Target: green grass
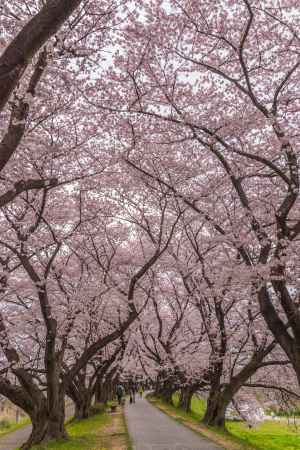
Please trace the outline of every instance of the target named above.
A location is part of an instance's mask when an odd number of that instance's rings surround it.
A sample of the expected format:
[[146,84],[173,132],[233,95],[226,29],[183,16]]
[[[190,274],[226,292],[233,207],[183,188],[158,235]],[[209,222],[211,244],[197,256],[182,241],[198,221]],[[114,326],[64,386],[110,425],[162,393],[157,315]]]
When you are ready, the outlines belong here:
[[104,450],[109,449],[103,441],[101,431],[105,426],[110,425],[112,419],[108,414],[102,413],[85,420],[73,422],[66,426],[70,439],[66,441],[65,440],[52,442],[46,445],[41,445],[33,447],[34,450]]
[[[242,448],[248,449],[267,450],[300,450],[300,424],[298,429],[294,426],[282,422],[274,421],[269,421],[263,422],[254,428],[249,429],[247,425],[243,422],[230,421],[226,421],[226,425],[228,432],[227,436],[232,438],[233,442],[242,444]],[[206,401],[196,396],[192,398],[191,413],[187,413],[177,408],[179,398],[176,394],[173,399],[175,407],[174,408],[177,418],[185,421],[196,422],[200,422],[204,415],[206,405]],[[221,436],[226,436],[226,432],[223,432],[211,427],[206,427],[210,430]],[[168,409],[173,407],[168,405]]]
[[[192,399],[191,406],[192,414],[193,412],[196,416],[197,420],[201,420],[204,416],[206,408],[206,404],[205,400],[195,395],[194,395]],[[173,395],[173,403],[175,407],[178,407],[179,401],[179,393],[178,395],[177,393]]]
[[0,437],[24,427],[25,426],[31,423],[29,418],[22,418],[19,423],[8,421],[7,425],[1,425],[1,422],[0,425]]
[[123,421],[126,437],[127,446],[127,450],[133,450],[133,443],[130,435],[129,432],[127,424],[125,417],[124,415],[123,417]]
[[295,418],[300,417],[300,409],[298,408],[294,409],[292,409],[288,411],[282,410],[278,410],[278,411],[271,409],[270,408],[267,412],[267,414],[275,413],[274,414],[279,417],[284,417],[292,419]]
[[283,423],[272,421],[267,421],[260,424],[257,427],[250,429],[243,423],[239,422],[232,422],[228,421],[226,425],[228,430],[232,435],[241,439],[246,443],[254,446],[260,450],[300,450],[300,429],[288,425]]
[[125,448],[128,450],[132,450],[132,448],[124,416],[119,408],[119,414],[114,415],[104,412],[99,413],[87,419],[79,421],[72,421],[68,423],[66,427],[69,436],[68,440],[55,441],[42,445],[38,445],[32,448],[32,450],[110,450],[114,448]]

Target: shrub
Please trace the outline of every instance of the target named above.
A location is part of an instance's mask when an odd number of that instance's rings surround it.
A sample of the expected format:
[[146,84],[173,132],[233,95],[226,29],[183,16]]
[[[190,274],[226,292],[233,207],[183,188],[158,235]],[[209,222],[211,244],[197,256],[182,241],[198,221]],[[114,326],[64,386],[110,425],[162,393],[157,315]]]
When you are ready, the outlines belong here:
[[2,419],[1,421],[0,419],[0,428],[9,428],[11,425],[10,421],[6,419]]

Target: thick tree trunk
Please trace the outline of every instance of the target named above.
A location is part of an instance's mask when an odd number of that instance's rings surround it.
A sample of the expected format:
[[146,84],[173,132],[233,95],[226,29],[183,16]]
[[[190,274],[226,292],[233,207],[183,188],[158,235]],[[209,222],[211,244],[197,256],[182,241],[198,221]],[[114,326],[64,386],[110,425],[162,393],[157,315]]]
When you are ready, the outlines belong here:
[[31,417],[32,425],[32,431],[30,436],[28,440],[21,446],[21,450],[27,450],[31,448],[33,446],[42,442],[47,433],[48,427],[48,421],[47,412],[38,412],[40,413],[33,417]]
[[95,403],[102,403],[106,404],[108,400],[108,395],[107,390],[105,384],[100,381],[98,381],[95,393]]
[[103,393],[102,384],[98,379],[95,389],[95,404],[100,403],[106,403],[103,399]]
[[[265,321],[273,335],[275,339],[279,344],[291,362],[296,374],[299,386],[300,386],[300,324],[298,320],[299,314],[294,310],[295,306],[290,298],[289,293],[285,285],[282,281],[274,281],[273,286],[277,293],[278,297],[281,301],[284,310],[288,304],[291,311],[286,310],[286,315],[289,321],[293,320],[294,328],[294,338],[288,331],[286,325],[275,308],[270,297],[270,294],[266,286],[262,286],[258,293],[258,298],[260,306],[260,310],[263,316]],[[284,279],[284,277],[279,268],[278,270]]]
[[31,415],[32,427],[32,431],[28,441],[21,446],[21,450],[29,450],[32,446],[43,443],[47,443],[51,440],[62,439],[67,439],[68,437],[65,427],[65,417],[64,406],[63,406],[55,411],[48,411],[47,408],[41,409],[37,409],[34,414]]
[[155,393],[156,396],[160,398],[164,401],[172,404],[172,399],[173,395],[176,390],[175,388],[170,385],[166,382],[163,385],[163,386],[158,387],[158,389]]
[[114,388],[113,383],[109,380],[107,380],[103,382],[100,380],[98,380],[97,385],[95,392],[95,403],[102,403],[106,404],[109,401],[113,400],[114,396]]
[[64,390],[61,384],[56,401],[49,402],[49,400],[40,389],[36,386],[31,377],[24,369],[16,369],[15,374],[25,387],[19,385],[15,385],[0,377],[0,390],[1,394],[8,398],[17,406],[23,409],[29,416],[32,422],[32,432],[27,442],[22,445],[21,450],[29,450],[33,445],[48,441],[52,439],[59,439],[67,437],[64,424],[65,415],[64,406]]
[[85,419],[91,416],[92,408],[92,399],[94,392],[95,385],[89,383],[87,387],[86,378],[86,373],[82,372],[75,377],[71,382],[66,383],[66,393],[72,400],[75,406],[75,411],[74,418],[77,420]]
[[172,384],[168,378],[166,373],[163,371],[158,374],[156,381],[155,389],[154,393],[156,397],[160,398],[168,403],[172,403],[172,397],[173,393],[177,390],[172,386]]
[[240,371],[240,372],[233,376],[228,384],[221,386],[220,383],[220,376],[221,372],[219,371],[215,377],[215,380],[212,380],[210,393],[208,399],[206,412],[203,420],[207,425],[214,426],[221,428],[225,428],[225,416],[227,407],[241,388],[256,372],[261,366],[265,357],[274,349],[274,344],[273,342],[266,347],[266,348],[254,353],[249,361]]
[[71,398],[75,406],[75,410],[74,417],[77,420],[81,420],[90,417],[92,410],[92,402],[93,392],[92,385],[90,388],[86,388],[84,384],[84,379],[79,380],[73,380],[73,383],[68,386],[66,390],[67,395]]
[[160,383],[158,377],[157,380],[155,382],[154,393],[155,397],[158,397],[159,395],[160,387]]
[[78,420],[86,419],[87,418],[91,416],[92,406],[92,397],[87,392],[80,401],[76,401],[75,404],[75,413],[74,418]]
[[179,401],[179,407],[183,409],[187,412],[190,412],[191,410],[191,403],[194,391],[189,387],[185,387],[181,389]]
[[162,393],[162,399],[166,402],[172,404],[172,398],[174,390],[167,390]]
[[220,428],[225,428],[225,418],[226,410],[229,404],[232,399],[233,398],[221,392],[214,392],[212,391],[209,396],[207,403],[207,406],[203,421],[206,425],[212,426]]

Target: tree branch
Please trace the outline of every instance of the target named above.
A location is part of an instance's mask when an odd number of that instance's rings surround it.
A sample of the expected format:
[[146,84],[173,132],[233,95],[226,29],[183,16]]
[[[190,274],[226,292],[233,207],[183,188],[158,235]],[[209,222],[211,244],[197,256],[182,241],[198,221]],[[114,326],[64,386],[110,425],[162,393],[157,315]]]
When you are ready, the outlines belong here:
[[12,92],[26,69],[32,58],[47,41],[50,37],[54,35],[65,21],[80,4],[82,0],[48,0],[42,8],[39,13],[34,16],[23,28],[9,45],[0,58],[0,112],[3,110]]

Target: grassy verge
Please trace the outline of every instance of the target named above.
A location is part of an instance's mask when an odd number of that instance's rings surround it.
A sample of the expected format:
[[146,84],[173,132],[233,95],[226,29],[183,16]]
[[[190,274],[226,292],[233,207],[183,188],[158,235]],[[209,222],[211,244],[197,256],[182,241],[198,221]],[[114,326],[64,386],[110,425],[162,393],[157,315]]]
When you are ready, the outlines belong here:
[[127,450],[133,450],[133,445],[129,432],[126,420],[124,414],[123,417],[123,423],[125,431],[126,437],[127,446]]
[[199,414],[194,411],[187,413],[181,409],[178,408],[153,397],[148,397],[148,400],[157,407],[163,412],[167,414],[180,423],[190,428],[194,431],[219,445],[222,448],[229,450],[254,450],[255,447],[249,446],[243,446],[240,440],[230,436],[225,432],[220,432],[211,427],[208,427],[200,423],[201,417]]
[[244,440],[244,442],[254,445],[258,450],[300,450],[300,430],[290,425],[281,422],[273,421],[266,421],[252,429],[247,428],[244,423],[236,422],[229,422],[227,425],[228,431],[234,436],[236,436]]
[[[191,413],[187,413],[177,407],[165,403],[152,397],[148,397],[150,401],[161,410],[171,416],[178,421],[211,440],[228,450],[300,450],[300,430],[286,424],[280,422],[270,421],[264,422],[254,428],[250,429],[242,422],[227,421],[226,425],[228,432],[223,432],[212,427],[208,427],[201,423],[205,409],[205,400],[195,397],[192,399],[192,409]],[[175,396],[174,403],[177,406],[178,400]]]
[[4,424],[0,424],[0,437],[1,437],[7,434],[15,431],[25,426],[30,424],[30,419],[28,418],[22,418],[19,423],[8,421]]
[[53,441],[46,445],[41,445],[33,447],[33,450],[130,450],[130,444],[125,422],[121,408],[116,413],[112,414],[104,413],[97,414],[86,420],[72,422],[67,425],[67,429],[70,439],[66,441]]

